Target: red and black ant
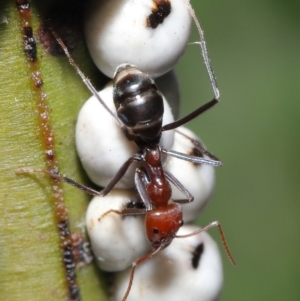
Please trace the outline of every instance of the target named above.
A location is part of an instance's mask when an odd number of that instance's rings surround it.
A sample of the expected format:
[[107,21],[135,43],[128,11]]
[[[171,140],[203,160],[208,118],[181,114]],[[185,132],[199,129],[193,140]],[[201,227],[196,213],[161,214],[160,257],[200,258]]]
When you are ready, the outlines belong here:
[[[180,236],[176,235],[183,222],[182,210],[180,204],[188,203],[193,201],[193,197],[176,178],[162,167],[162,154],[170,155],[180,159],[199,164],[208,164],[214,166],[222,166],[221,161],[207,151],[199,142],[192,140],[201,153],[206,155],[212,159],[206,159],[160,148],[159,143],[163,131],[175,129],[195,118],[209,109],[219,102],[219,94],[213,73],[209,75],[213,77],[213,85],[215,93],[215,98],[186,116],[162,127],[162,118],[164,110],[162,96],[154,82],[148,75],[140,71],[134,66],[127,64],[122,65],[117,68],[113,81],[113,98],[117,112],[117,116],[108,108],[90,82],[80,70],[73,60],[63,42],[54,32],[54,36],[63,49],[71,64],[93,94],[117,122],[125,136],[139,147],[140,151],[127,160],[107,186],[100,192],[85,186],[61,174],[57,171],[51,171],[47,172],[53,177],[61,179],[93,195],[106,196],[123,176],[131,164],[136,161],[141,163],[141,167],[137,168],[135,172],[135,186],[146,209],[125,208],[122,212],[116,212],[123,215],[144,214],[147,238],[151,243],[154,250],[150,253],[143,256],[132,263],[132,269],[129,284],[122,301],[127,300],[133,281],[135,266],[151,258],[157,253],[169,245],[174,238],[188,237],[207,230],[213,227],[218,227],[224,248],[231,263],[236,264],[226,242],[223,230],[217,221],[211,223],[199,230],[187,235]],[[169,182],[173,183],[184,195],[186,199],[170,201],[172,192]],[[106,214],[116,211],[112,210]]]

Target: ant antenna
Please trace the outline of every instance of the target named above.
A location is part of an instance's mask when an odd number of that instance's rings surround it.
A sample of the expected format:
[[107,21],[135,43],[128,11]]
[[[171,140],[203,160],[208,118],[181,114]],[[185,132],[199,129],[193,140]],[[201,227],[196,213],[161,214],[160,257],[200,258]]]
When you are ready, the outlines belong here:
[[77,73],[81,78],[87,87],[90,91],[98,100],[109,113],[116,121],[122,129],[124,127],[123,125],[114,113],[109,109],[105,103],[98,94],[96,90],[90,81],[78,67],[71,56],[66,46],[62,40],[53,29],[50,28],[50,31],[62,48],[70,63]]
[[212,222],[206,226],[200,229],[188,234],[184,235],[176,235],[175,238],[186,238],[194,235],[199,234],[208,230],[214,227],[218,227],[219,232],[224,249],[229,260],[233,265],[236,265],[236,263],[231,253],[225,237],[225,234],[219,222],[217,221],[213,221],[215,222]]
[[219,101],[220,99],[220,93],[217,85],[216,78],[213,71],[208,55],[206,44],[204,37],[204,33],[196,16],[195,12],[190,3],[190,0],[186,0],[187,7],[192,17],[197,28],[197,30],[199,34],[200,41],[192,44],[199,44],[201,48],[201,53],[208,73],[213,90],[215,95],[215,99]]

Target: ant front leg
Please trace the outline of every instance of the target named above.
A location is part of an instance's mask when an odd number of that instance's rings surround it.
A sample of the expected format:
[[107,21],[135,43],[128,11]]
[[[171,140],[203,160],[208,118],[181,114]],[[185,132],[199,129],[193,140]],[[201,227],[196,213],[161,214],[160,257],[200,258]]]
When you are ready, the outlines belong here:
[[184,238],[193,236],[209,230],[210,229],[216,227],[218,228],[222,243],[227,256],[230,262],[234,265],[236,265],[236,263],[231,253],[225,237],[225,234],[222,228],[220,223],[217,221],[215,221],[210,223],[204,227],[189,234],[183,235],[176,235],[175,238]]
[[145,215],[147,212],[145,208],[135,208],[123,206],[124,207],[120,210],[115,209],[111,209],[107,211],[102,215],[98,218],[99,223],[103,218],[104,218],[110,214],[114,213],[121,216],[126,216],[141,215]]
[[161,250],[165,247],[164,246],[162,243],[159,247],[150,253],[143,256],[139,258],[132,263],[132,265],[129,282],[127,289],[123,298],[122,297],[122,301],[126,301],[130,292],[132,285],[134,277],[135,270],[136,266],[150,259],[155,255]]

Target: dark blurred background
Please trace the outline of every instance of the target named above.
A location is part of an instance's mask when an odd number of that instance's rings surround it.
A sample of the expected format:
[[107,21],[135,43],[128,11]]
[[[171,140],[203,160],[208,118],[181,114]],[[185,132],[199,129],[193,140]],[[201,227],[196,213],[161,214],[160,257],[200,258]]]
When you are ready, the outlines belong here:
[[[217,187],[212,201],[198,220],[200,226],[214,220],[219,220],[224,228],[232,252],[238,264],[235,268],[229,264],[223,249],[225,284],[221,301],[286,300],[300,300],[300,209],[299,194],[300,190],[299,175],[300,166],[299,159],[300,142],[299,138],[300,114],[300,87],[298,86],[300,77],[300,1],[264,0],[240,1],[194,0],[192,3],[204,31],[210,58],[217,77],[221,95],[221,103],[189,125],[205,142],[209,150],[221,158],[225,166],[217,170]],[[211,99],[213,94],[203,64],[198,46],[190,45],[187,52],[177,66],[182,96],[181,115]],[[221,246],[216,230],[211,232]],[[199,40],[196,33],[191,40]]]

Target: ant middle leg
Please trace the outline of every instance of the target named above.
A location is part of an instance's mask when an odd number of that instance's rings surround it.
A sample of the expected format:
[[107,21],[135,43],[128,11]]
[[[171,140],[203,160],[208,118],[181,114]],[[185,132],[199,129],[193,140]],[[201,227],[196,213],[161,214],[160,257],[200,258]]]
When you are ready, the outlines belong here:
[[92,188],[78,182],[70,178],[65,175],[60,173],[58,169],[45,170],[41,169],[29,168],[20,168],[15,171],[17,174],[30,173],[42,173],[46,174],[55,179],[63,181],[91,195],[96,196],[104,196],[108,194],[114,187],[124,175],[130,166],[134,161],[140,161],[140,154],[138,153],[131,157],[126,161],[124,163],[116,174],[110,182],[102,191],[98,191]]
[[217,167],[218,166],[222,166],[222,162],[218,160],[206,159],[198,156],[194,156],[171,150],[168,150],[162,149],[162,153],[172,156],[179,159],[191,162],[197,164],[204,164]]
[[[197,139],[191,137],[186,134],[182,131],[178,129],[176,129],[176,132],[184,137],[192,143],[195,147],[195,152],[194,150],[195,155],[200,156],[198,157],[205,155],[214,160],[217,161],[221,162],[221,160],[217,157],[208,151],[206,149],[202,143]],[[197,152],[196,150],[198,150],[198,154]]]
[[50,176],[52,178],[58,180],[63,181],[72,185],[77,188],[90,194],[91,195],[98,196],[102,196],[102,193],[89,187],[74,180],[60,173],[58,169],[45,170],[41,169],[31,168],[19,168],[14,171],[18,174],[22,174],[29,173],[29,174],[36,173],[43,173]]

